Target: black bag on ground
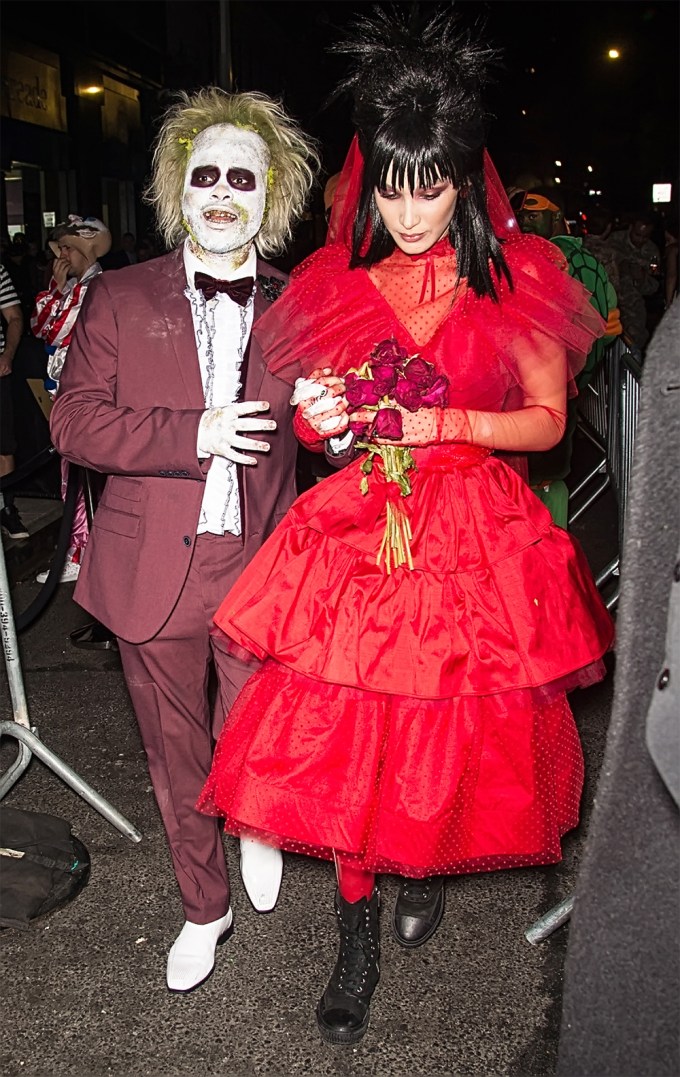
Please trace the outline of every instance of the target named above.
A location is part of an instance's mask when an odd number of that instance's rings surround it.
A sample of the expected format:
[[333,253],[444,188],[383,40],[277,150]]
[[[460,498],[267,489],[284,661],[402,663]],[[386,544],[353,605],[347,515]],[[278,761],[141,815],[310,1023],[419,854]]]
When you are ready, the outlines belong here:
[[61,818],[41,813],[20,810],[0,805],[0,930],[10,928],[28,929],[31,921],[73,900],[87,883],[90,872],[90,858],[87,850],[80,840],[72,834],[70,824]]

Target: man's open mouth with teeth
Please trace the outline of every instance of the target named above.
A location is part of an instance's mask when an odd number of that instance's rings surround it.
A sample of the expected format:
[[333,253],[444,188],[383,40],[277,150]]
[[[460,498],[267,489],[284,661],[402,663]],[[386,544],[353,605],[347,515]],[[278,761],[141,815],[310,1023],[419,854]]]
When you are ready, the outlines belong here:
[[240,218],[237,214],[225,209],[209,208],[203,212],[203,216],[209,223],[222,224],[228,224],[236,221]]

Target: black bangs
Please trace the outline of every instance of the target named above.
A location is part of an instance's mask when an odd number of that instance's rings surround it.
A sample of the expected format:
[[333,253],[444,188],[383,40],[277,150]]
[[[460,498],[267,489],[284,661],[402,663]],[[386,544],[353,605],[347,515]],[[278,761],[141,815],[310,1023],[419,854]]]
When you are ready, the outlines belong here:
[[413,191],[419,187],[431,187],[443,180],[449,180],[457,186],[456,169],[441,147],[433,148],[418,146],[410,148],[394,143],[392,139],[378,137],[371,150],[370,158],[366,163],[366,179],[372,188],[385,189],[388,185],[400,189],[406,187]]
[[455,17],[443,10],[429,20],[417,14],[417,4],[408,20],[395,10],[390,13],[375,7],[372,16],[359,17],[346,40],[332,50],[352,57],[352,67],[336,92],[349,92],[353,99],[353,119],[365,165],[352,234],[350,268],[367,268],[392,255],[396,245],[377,208],[374,192],[390,187],[414,191],[448,179],[460,192],[449,228],[449,240],[456,253],[456,272],[478,296],[499,300],[497,284],[503,276],[511,287],[511,279],[499,239],[495,236],[487,208],[484,175],[485,114],[479,93],[496,52],[461,29]]

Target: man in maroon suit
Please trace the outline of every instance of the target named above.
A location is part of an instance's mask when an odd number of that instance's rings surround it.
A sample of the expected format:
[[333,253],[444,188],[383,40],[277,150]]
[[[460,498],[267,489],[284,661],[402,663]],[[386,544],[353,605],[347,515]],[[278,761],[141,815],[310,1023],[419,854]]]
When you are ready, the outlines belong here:
[[[239,573],[285,513],[295,495],[296,444],[291,425],[290,386],[267,371],[251,327],[285,287],[285,276],[257,258],[280,249],[302,211],[318,162],[313,147],[279,105],[260,94],[228,94],[212,86],[190,96],[182,94],[165,116],[155,147],[153,176],[147,195],[171,254],[102,276],[93,282],[75,331],[50,422],[55,447],[66,459],[108,475],[75,593],[76,600],[115,633],[170,848],[186,921],[168,956],[168,989],[185,992],[201,984],[212,972],[216,945],[229,934],[232,922],[228,876],[218,823],[193,807],[210,769],[213,746],[226,713],[253,668],[224,650],[210,632],[213,614]],[[281,851],[243,840],[240,867],[250,898],[260,911],[274,906],[281,877]],[[210,712],[208,684],[211,663],[215,668],[218,690],[213,716]]]

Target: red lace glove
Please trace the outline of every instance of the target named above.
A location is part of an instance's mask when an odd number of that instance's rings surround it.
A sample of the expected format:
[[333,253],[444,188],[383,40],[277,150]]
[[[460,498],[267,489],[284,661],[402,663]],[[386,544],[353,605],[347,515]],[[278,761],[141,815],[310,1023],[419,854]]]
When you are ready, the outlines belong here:
[[[500,412],[458,408],[425,408],[413,413],[398,408],[402,414],[403,436],[399,441],[385,440],[385,444],[419,446],[448,442],[462,442],[495,450],[521,453],[548,450],[560,441],[566,426],[567,368],[564,348],[537,334],[517,345],[518,369],[521,380],[522,406],[513,410]],[[376,413],[363,410],[352,414],[352,420],[372,422]]]
[[323,442],[346,433],[349,423],[344,380],[333,375],[330,368],[317,368],[306,378],[297,379],[291,402],[297,408],[294,420],[294,430],[298,438],[305,446],[313,451],[323,451]]
[[295,410],[293,422],[293,430],[296,437],[301,444],[306,448],[311,451],[320,453],[324,451],[324,442],[319,437],[317,433],[305,419],[299,406]]

